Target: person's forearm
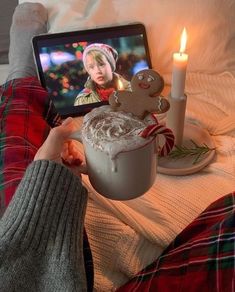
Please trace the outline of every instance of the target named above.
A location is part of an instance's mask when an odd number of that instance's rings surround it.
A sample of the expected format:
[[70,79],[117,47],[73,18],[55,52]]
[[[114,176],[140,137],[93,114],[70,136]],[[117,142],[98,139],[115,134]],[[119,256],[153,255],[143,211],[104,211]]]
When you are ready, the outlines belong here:
[[0,269],[0,290],[3,291],[18,289],[32,289],[33,292],[42,289],[42,286],[44,291],[86,291],[86,280],[85,275],[82,249],[84,218],[87,199],[87,192],[81,183],[80,179],[72,174],[68,169],[61,165],[50,161],[40,160],[32,163],[27,169],[25,175],[20,184],[9,206],[0,222]]

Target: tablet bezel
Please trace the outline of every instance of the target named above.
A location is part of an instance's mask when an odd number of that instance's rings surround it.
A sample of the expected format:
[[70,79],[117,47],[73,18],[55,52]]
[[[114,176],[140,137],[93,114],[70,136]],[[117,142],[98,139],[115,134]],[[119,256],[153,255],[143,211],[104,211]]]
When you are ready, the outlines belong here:
[[[53,43],[53,45],[62,43],[63,45],[67,39],[71,41],[74,37],[74,41],[79,39],[82,43],[83,40],[96,42],[96,40],[100,38],[117,37],[122,37],[140,34],[143,36],[143,41],[145,49],[146,55],[146,60],[149,68],[152,68],[150,53],[145,26],[141,23],[130,23],[132,24],[120,25],[116,26],[102,27],[90,29],[73,31],[57,33],[46,34],[40,35],[33,37],[32,42],[34,57],[37,69],[38,77],[42,86],[47,90],[46,82],[43,70],[40,59],[40,47],[44,44]],[[107,102],[101,101],[99,102],[92,103],[76,106],[68,106],[63,108],[57,109],[60,114],[63,118],[70,116],[76,116],[83,115],[89,111],[94,108],[109,103]]]

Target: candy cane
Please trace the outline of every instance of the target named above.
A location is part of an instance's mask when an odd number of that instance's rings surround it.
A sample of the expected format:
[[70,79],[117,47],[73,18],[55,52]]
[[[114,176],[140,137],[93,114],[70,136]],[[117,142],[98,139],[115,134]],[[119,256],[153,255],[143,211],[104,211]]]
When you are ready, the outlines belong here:
[[144,138],[147,138],[151,136],[155,136],[159,134],[163,135],[165,139],[165,144],[160,148],[159,153],[160,156],[164,156],[168,155],[174,146],[174,142],[175,138],[172,131],[164,126],[159,124],[152,124],[148,126],[139,134],[139,135]]

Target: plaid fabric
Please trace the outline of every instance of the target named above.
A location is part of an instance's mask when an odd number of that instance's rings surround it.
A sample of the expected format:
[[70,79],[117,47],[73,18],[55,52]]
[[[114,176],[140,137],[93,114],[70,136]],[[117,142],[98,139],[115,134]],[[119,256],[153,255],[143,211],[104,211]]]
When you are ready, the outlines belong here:
[[51,102],[48,98],[47,92],[40,86],[36,78],[27,78],[25,79],[17,79],[10,81],[0,88],[0,209],[2,214],[10,201],[18,185],[24,174],[25,169],[32,160],[37,150],[41,145],[47,136],[50,129],[47,122],[53,127],[59,124],[60,120]]
[[[3,214],[24,174],[25,170],[34,157],[38,148],[41,146],[48,134],[51,127],[57,126],[61,123],[61,119],[48,96],[47,92],[42,88],[36,78],[30,77],[31,78],[16,79],[8,82],[0,88],[0,208],[1,214]],[[84,229],[83,247],[88,287],[88,291],[92,291],[93,283],[93,267],[92,258],[87,236]]]
[[176,291],[196,291],[205,292],[213,291],[230,292],[235,291],[235,193],[231,193],[218,200],[212,204],[180,234],[176,238],[173,242],[158,259],[143,270],[129,282],[118,289],[117,292],[134,291],[138,291],[142,292],[149,291],[159,292]]

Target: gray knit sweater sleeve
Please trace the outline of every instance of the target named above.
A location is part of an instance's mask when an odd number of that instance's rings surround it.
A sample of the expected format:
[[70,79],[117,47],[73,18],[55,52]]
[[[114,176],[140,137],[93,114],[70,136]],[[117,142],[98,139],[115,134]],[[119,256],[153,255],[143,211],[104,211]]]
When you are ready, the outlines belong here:
[[82,185],[80,179],[72,174],[68,168],[50,161],[34,161],[27,169],[25,175],[20,184],[10,204],[0,222],[0,292],[6,292],[17,291],[24,292],[28,291],[33,292],[41,291],[50,292],[55,292],[86,291],[86,280],[83,256],[83,232],[85,211],[87,200],[87,191]]

